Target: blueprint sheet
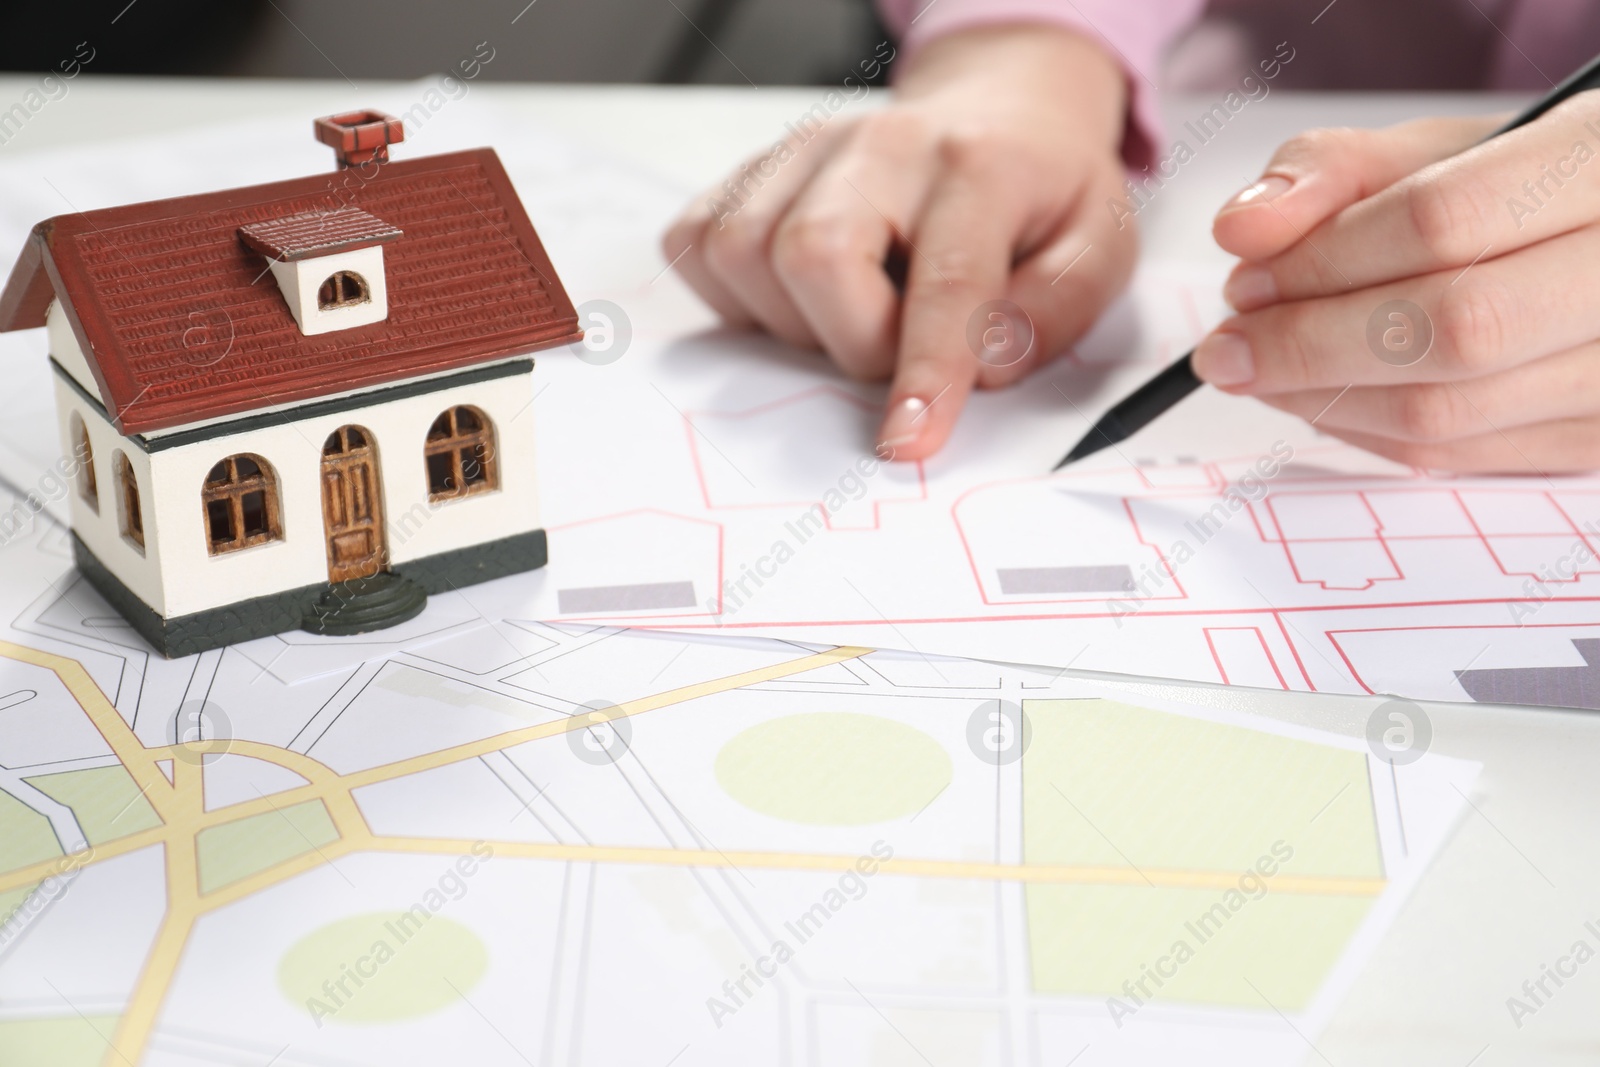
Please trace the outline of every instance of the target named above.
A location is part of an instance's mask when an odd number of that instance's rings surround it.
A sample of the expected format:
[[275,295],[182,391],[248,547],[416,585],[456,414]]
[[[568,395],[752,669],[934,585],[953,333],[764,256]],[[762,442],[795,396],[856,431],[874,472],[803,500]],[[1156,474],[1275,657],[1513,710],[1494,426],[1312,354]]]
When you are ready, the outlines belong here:
[[[882,390],[847,382],[821,358],[754,335],[721,331],[656,252],[658,233],[689,194],[589,147],[511,122],[476,97],[452,104],[396,152],[421,153],[495,142],[602,350],[545,352],[535,371],[542,514],[550,533],[550,567],[472,593],[482,615],[784,638],[1274,688],[1600,707],[1599,479],[1433,478],[1357,451],[1265,406],[1204,389],[1141,435],[1055,476],[1048,470],[1102,409],[1187,349],[1222,313],[1216,268],[1164,261],[1153,248],[1130,293],[1077,349],[1012,389],[975,395],[947,449],[926,463],[877,464],[871,450]],[[119,147],[119,168],[104,168],[101,150],[21,156],[1,164],[0,247],[15,249],[34,220],[63,211],[324,170],[331,162],[297,115]],[[0,471],[17,490],[38,490],[56,444],[42,331],[0,339],[11,388],[0,402]]]

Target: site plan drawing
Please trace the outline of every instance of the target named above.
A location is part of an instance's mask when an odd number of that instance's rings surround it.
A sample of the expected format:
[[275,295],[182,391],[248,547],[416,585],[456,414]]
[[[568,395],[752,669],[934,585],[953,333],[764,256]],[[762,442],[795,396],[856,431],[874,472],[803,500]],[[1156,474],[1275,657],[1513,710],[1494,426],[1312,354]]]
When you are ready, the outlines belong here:
[[[1439,481],[1359,455],[1252,404],[1197,395],[1184,418],[1067,475],[1043,474],[1100,406],[1180,353],[1219,313],[1214,269],[1155,263],[1090,342],[1019,389],[977,397],[949,451],[927,464],[874,464],[869,440],[880,396],[769,340],[718,331],[658,260],[653,237],[688,192],[564,139],[519,126],[474,96],[407,134],[429,152],[495,142],[596,340],[594,349],[540,355],[534,404],[550,567],[446,594],[401,627],[349,639],[290,633],[170,661],[153,653],[72,569],[42,335],[0,338],[10,386],[0,407],[0,1063],[47,1067],[349,1067],[397,1064],[986,1065],[1300,1064],[1465,810],[1478,767],[1431,752],[1408,764],[1378,760],[1365,741],[1219,709],[1214,689],[1185,702],[1139,697],[1067,666],[1266,687],[1499,699],[1536,691],[1581,704],[1600,659],[1591,559],[1577,559],[1598,482]],[[114,176],[81,151],[8,158],[0,238],[17,244],[34,217],[316,170],[321,151],[276,119],[129,143]],[[392,538],[430,520],[427,510],[390,517]],[[406,113],[411,89],[378,104]]]
[[[1262,404],[1203,389],[1136,438],[1054,476],[1048,469],[1103,408],[1186,350],[1222,315],[1220,267],[1152,260],[1088,340],[1017,387],[974,395],[948,448],[923,464],[878,463],[872,445],[882,390],[847,382],[821,358],[751,334],[722,331],[660,261],[654,238],[689,192],[522,122],[516,139],[495,136],[511,124],[487,101],[460,100],[407,137],[418,153],[495,143],[573,294],[594,348],[540,354],[532,406],[551,567],[503,607],[512,617],[775,637],[1284,689],[1600,707],[1600,478],[1467,479],[1432,476],[1364,454]],[[315,171],[327,163],[294,125],[274,119],[130,144],[114,183],[85,150],[18,156],[0,168],[17,194],[0,207],[0,238],[18,244],[35,217],[110,203]],[[0,477],[50,507],[49,470],[58,455],[42,332],[0,338],[0,351],[15,387],[1,402]],[[390,515],[391,541],[414,535],[429,514]],[[6,537],[29,524],[26,511],[0,517]]]
[[413,632],[367,642],[289,635],[172,661],[153,655],[72,570],[63,530],[46,522],[35,537],[6,547],[0,702],[0,1062],[46,1067],[90,1065],[525,1063],[1023,1064],[1286,1063],[1299,1062],[1463,809],[1476,766],[1434,755],[1401,766],[1378,761],[1363,742],[1246,716],[1122,699],[1059,671],[738,636],[650,632],[475,615],[473,602],[431,605]]

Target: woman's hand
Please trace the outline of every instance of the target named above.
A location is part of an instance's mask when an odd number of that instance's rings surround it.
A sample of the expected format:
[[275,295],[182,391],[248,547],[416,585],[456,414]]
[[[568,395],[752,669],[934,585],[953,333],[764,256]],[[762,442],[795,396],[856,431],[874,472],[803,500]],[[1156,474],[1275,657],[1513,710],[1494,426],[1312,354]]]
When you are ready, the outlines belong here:
[[[1137,254],[1135,228],[1114,218],[1107,201],[1121,197],[1124,178],[1118,152],[1125,126],[1126,92],[1123,71],[1092,42],[1068,31],[1031,25],[969,31],[932,41],[903,72],[887,107],[857,119],[835,119],[803,145],[793,138],[751,162],[763,183],[744,182],[741,203],[719,185],[669,229],[663,252],[704,299],[731,323],[757,325],[796,345],[823,348],[849,376],[862,380],[893,379],[879,441],[901,459],[925,458],[944,444],[971,388],[1007,385],[1072,344],[1125,284]],[[1024,324],[988,319],[979,309],[996,298],[1012,301],[1031,319],[1034,340],[1026,356],[980,359],[968,326],[1025,329]],[[903,295],[884,267],[892,254],[906,262]]]
[[1224,208],[1214,223],[1218,243],[1243,258],[1227,284],[1226,295],[1238,312],[1201,343],[1194,357],[1198,376],[1232,393],[1256,396],[1354,444],[1415,467],[1470,472],[1565,472],[1600,468],[1600,94],[1587,92],[1529,125],[1472,148],[1502,119],[1430,120],[1379,131],[1321,130],[1285,144],[1258,183]]

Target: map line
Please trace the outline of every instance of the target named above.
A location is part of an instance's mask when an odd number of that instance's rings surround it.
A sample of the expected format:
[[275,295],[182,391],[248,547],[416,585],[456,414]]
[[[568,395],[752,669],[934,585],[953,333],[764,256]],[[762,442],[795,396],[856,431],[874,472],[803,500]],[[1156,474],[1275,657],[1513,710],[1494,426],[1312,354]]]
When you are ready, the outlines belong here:
[[[789,677],[866,655],[870,648],[841,647],[631,700],[598,713],[564,717],[343,774],[312,756],[252,740],[213,739],[153,747],[144,745],[80,663],[61,656],[0,641],[0,656],[52,670],[89,718],[161,821],[157,827],[92,844],[89,849],[0,873],[0,892],[26,887],[43,879],[161,845],[167,886],[167,908],[118,1023],[103,1064],[138,1063],[152,1037],[194,927],[203,915],[356,853],[462,855],[488,843],[497,855],[539,861],[667,867],[836,872],[854,866],[856,856],[772,851],[578,844],[505,840],[477,841],[374,834],[353,791],[593,726],[599,721],[637,715],[715,694]],[[895,856],[881,862],[880,872],[899,876],[1037,884],[1068,884],[1224,891],[1237,888],[1246,871],[1135,868],[1089,865],[1025,864]],[[285,808],[316,801],[325,808],[337,837],[203,892],[200,872],[203,838],[221,827],[273,811],[286,820]],[[206,811],[204,761],[226,754],[247,755],[297,773],[307,784]],[[1335,897],[1376,897],[1388,886],[1385,878],[1282,873],[1273,880],[1274,893]],[[170,782],[157,764],[168,759],[173,767]]]

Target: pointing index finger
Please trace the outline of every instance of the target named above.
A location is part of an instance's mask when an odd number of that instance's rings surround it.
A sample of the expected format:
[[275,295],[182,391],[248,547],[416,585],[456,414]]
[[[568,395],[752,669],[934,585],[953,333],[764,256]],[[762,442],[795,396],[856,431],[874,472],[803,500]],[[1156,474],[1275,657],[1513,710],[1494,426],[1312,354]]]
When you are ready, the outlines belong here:
[[949,167],[933,191],[915,233],[906,235],[910,256],[898,359],[885,418],[878,436],[880,448],[892,449],[896,459],[921,459],[943,446],[978,376],[979,362],[967,339],[969,320],[983,304],[1005,294],[1010,274],[1016,210],[993,163],[963,159]]

